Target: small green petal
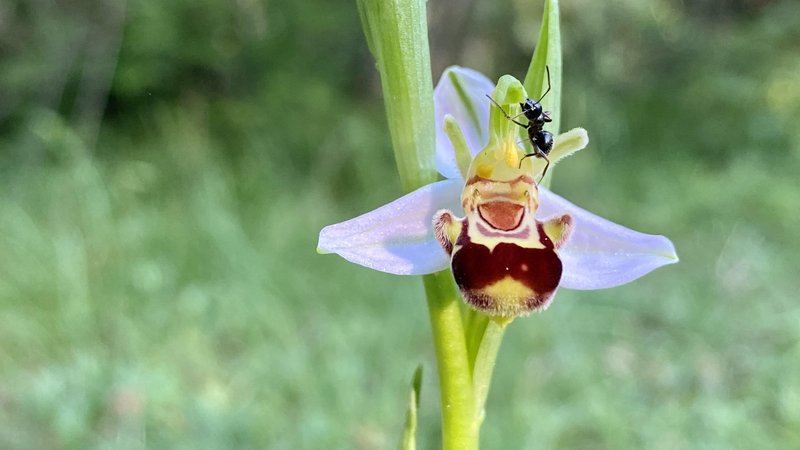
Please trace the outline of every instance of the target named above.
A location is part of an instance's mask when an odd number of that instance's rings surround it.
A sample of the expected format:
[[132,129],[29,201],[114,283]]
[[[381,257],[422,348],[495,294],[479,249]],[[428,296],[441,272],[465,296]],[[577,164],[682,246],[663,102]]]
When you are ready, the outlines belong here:
[[460,127],[452,115],[446,114],[444,120],[444,130],[452,144],[455,152],[457,164],[463,178],[467,174],[472,158],[466,139]]
[[[585,148],[589,142],[588,134],[585,129],[577,127],[561,134],[554,138],[554,145],[549,156],[551,168],[563,159]],[[545,186],[549,185],[550,175],[553,172],[549,171],[543,182]],[[536,173],[537,177],[541,172],[543,166],[540,166]]]
[[554,138],[554,146],[550,153],[549,157],[552,166],[564,158],[573,154],[578,151],[583,149],[588,145],[589,141],[588,134],[586,130],[582,128],[575,128],[559,135]]

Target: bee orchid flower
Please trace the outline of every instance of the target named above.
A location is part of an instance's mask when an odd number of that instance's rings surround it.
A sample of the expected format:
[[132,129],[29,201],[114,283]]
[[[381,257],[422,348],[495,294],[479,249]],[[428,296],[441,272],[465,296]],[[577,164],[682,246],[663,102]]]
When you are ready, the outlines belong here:
[[[336,253],[347,260],[375,270],[402,275],[423,275],[447,269],[451,264],[451,254],[462,223],[455,216],[464,216],[480,210],[469,198],[478,191],[468,191],[476,179],[486,180],[480,172],[488,167],[480,158],[508,159],[505,170],[516,178],[515,169],[535,180],[544,168],[542,160],[526,157],[522,163],[518,155],[526,155],[518,146],[519,137],[515,127],[513,140],[497,141],[496,128],[508,125],[510,130],[516,125],[502,116],[489,116],[492,105],[486,95],[499,92],[490,80],[475,70],[451,66],[443,74],[434,91],[434,101],[436,128],[436,167],[444,179],[425,186],[361,216],[326,227],[320,232],[318,247],[319,253]],[[530,215],[530,228],[550,237],[541,237],[558,254],[560,277],[546,282],[565,288],[584,290],[608,288],[628,283],[659,267],[679,261],[673,245],[665,236],[640,233],[609,221],[582,209],[533,181],[518,193],[527,200],[519,202]],[[577,128],[555,137],[554,145],[549,157],[551,165],[588,145],[587,131]],[[487,207],[482,215],[495,214],[486,223],[496,225],[493,236],[500,236],[525,220],[523,209],[495,202],[495,212]],[[554,286],[528,310],[540,310],[547,306],[555,290]],[[481,272],[481,264],[491,264],[491,258],[476,262],[476,271]],[[499,311],[498,315],[516,315],[521,311]],[[489,151],[496,140],[496,157]]]

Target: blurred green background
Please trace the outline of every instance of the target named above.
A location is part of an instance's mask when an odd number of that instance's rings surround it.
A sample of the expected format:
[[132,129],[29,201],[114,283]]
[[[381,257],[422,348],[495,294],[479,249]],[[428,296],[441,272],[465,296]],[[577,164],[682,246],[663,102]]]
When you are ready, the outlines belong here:
[[[394,167],[377,76],[361,33],[354,1],[184,0],[77,1],[4,0],[0,5],[0,448],[268,448],[273,449],[394,448],[399,439],[410,378],[418,362],[424,364],[420,449],[439,446],[438,397],[429,327],[420,279],[378,273],[314,252],[319,229],[395,199],[401,191]],[[800,3],[793,1],[562,1],[564,53],[563,127],[584,126],[592,138],[589,149],[557,166],[553,189],[587,209],[638,230],[670,236],[683,260],[624,287],[592,292],[562,290],[547,313],[514,322],[500,352],[482,436],[484,448],[800,448],[800,243],[798,239],[800,204]],[[542,4],[539,0],[428,2],[434,78],[450,63],[475,67],[494,79],[506,72],[522,78],[537,37]]]

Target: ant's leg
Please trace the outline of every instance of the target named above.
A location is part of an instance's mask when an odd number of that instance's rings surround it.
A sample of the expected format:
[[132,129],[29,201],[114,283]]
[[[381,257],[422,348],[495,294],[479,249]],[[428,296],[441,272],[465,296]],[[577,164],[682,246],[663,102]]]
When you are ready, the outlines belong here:
[[537,154],[535,153],[529,153],[531,154],[527,154],[521,158],[518,167],[518,169],[521,169],[522,162],[528,157],[537,156]]
[[543,152],[536,156],[538,156],[542,158],[546,161],[546,165],[544,169],[540,178],[539,183],[543,180],[546,174],[550,164],[550,162],[546,155]]
[[527,154],[521,158],[517,169],[521,169],[521,165],[525,158],[534,156],[542,158],[546,161],[546,164],[539,181],[536,183],[538,187],[538,185],[544,178],[546,174],[550,164],[549,160],[545,154],[537,149],[537,153],[533,153]]

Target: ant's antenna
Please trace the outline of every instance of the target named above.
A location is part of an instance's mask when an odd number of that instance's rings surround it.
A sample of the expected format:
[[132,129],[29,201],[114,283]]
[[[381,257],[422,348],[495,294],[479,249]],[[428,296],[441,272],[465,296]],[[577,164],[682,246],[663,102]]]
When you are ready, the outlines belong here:
[[502,106],[488,94],[485,94],[486,96],[494,105],[498,107],[507,119],[510,119],[510,117],[506,112]]
[[524,128],[529,126],[514,119],[524,114],[524,112],[522,112],[513,117],[509,115],[501,105],[489,95],[487,93],[485,97],[489,98],[492,103],[500,109],[503,114],[507,119]]

